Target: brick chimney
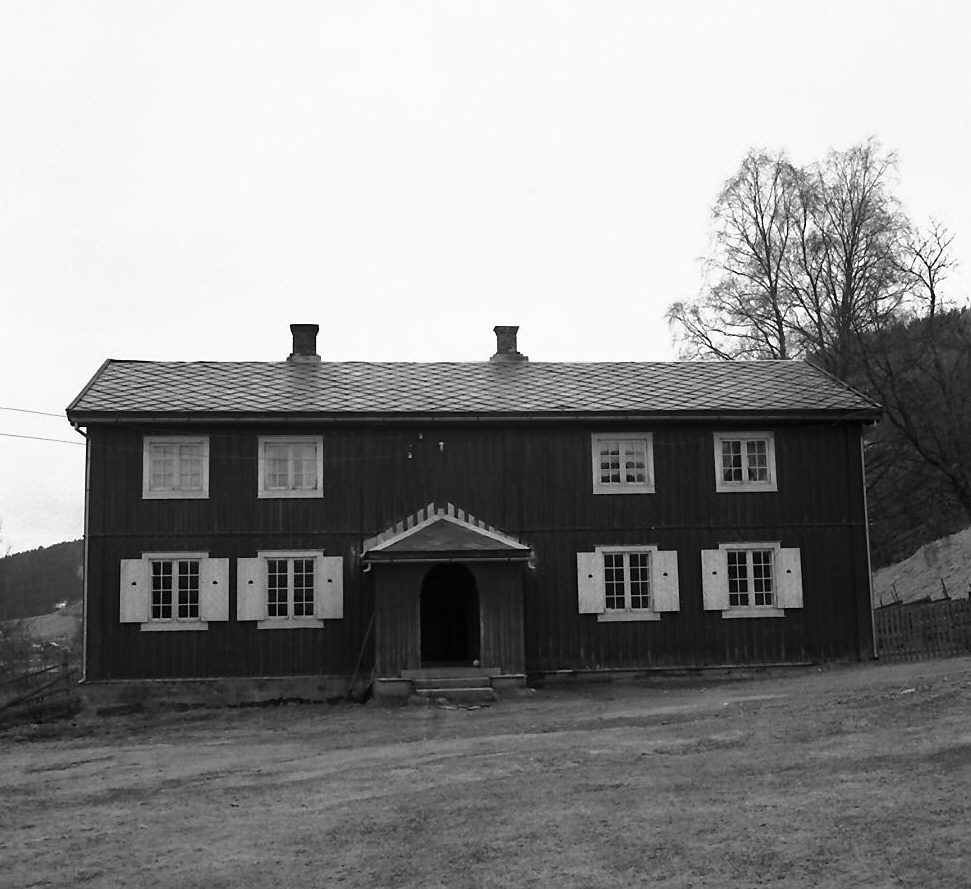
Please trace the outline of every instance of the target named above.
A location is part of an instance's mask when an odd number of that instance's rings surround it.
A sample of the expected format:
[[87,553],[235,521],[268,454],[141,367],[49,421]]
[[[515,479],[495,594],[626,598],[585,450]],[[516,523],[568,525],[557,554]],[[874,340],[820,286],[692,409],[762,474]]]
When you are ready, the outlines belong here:
[[316,337],[320,326],[316,324],[291,324],[290,328],[293,339],[293,351],[288,357],[286,361],[296,363],[307,363],[320,362],[321,359],[316,350]]
[[488,359],[492,362],[515,362],[528,361],[528,357],[519,352],[517,348],[517,338],[518,326],[495,326],[494,331],[497,338],[497,352]]

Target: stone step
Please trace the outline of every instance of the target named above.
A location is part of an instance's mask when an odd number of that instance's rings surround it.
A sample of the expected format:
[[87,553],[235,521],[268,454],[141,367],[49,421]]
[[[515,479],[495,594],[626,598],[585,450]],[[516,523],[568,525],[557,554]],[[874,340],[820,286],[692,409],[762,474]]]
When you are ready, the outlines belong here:
[[479,667],[441,666],[401,671],[401,678],[414,679],[444,678],[493,676],[500,675],[501,671],[498,667]]
[[491,688],[490,676],[451,676],[449,677],[417,678],[413,679],[415,690],[435,689],[472,688]]
[[416,689],[415,694],[420,697],[426,698],[433,702],[443,699],[451,703],[462,704],[486,704],[494,702],[499,699],[496,692],[490,687],[468,687],[428,688]]

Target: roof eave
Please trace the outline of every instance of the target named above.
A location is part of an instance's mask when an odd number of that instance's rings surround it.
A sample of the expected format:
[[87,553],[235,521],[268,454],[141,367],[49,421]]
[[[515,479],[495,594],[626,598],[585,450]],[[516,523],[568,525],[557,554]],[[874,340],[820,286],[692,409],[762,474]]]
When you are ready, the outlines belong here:
[[402,552],[388,551],[370,551],[361,555],[362,562],[373,564],[451,562],[529,562],[532,557],[532,550],[496,549],[494,550],[455,550]]
[[880,418],[882,412],[878,407],[862,406],[858,408],[801,409],[768,411],[763,410],[607,411],[481,412],[326,412],[138,411],[91,411],[68,409],[67,416],[74,425],[115,424],[186,424],[209,423],[278,424],[340,424],[386,425],[447,423],[574,422],[614,423],[690,421],[777,422],[811,421],[871,423]]

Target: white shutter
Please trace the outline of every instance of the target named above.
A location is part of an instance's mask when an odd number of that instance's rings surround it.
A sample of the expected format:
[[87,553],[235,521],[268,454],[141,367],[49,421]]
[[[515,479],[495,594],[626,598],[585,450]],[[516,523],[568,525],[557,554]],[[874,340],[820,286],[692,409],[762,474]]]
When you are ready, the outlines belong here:
[[343,558],[339,556],[317,556],[315,562],[315,576],[314,607],[315,617],[326,619],[343,619]]
[[207,558],[200,560],[200,620],[205,621],[229,621],[229,559],[213,559]]
[[149,621],[150,609],[150,563],[143,559],[121,559],[120,576],[120,623],[143,623]]
[[701,557],[703,597],[705,610],[727,610],[729,606],[727,567],[727,556],[725,550],[701,550]]
[[577,559],[578,597],[579,613],[605,613],[605,593],[603,559],[602,553],[596,552],[577,552]]
[[262,558],[239,558],[237,562],[237,621],[253,621],[266,619],[266,572],[265,563]]
[[677,551],[658,551],[653,554],[653,572],[652,576],[653,592],[653,610],[659,612],[680,611],[679,594],[679,583]]
[[801,554],[798,548],[783,548],[778,551],[778,607],[785,609],[803,607],[803,599],[801,565]]

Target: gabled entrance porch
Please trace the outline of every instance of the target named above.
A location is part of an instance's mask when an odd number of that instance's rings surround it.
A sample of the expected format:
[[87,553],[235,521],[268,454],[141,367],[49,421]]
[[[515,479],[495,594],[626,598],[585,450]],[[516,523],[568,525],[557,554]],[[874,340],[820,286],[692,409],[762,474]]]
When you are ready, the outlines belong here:
[[449,504],[441,509],[431,504],[364,544],[362,559],[374,576],[376,694],[408,695],[423,685],[437,691],[478,686],[492,688],[525,684],[523,600],[525,570],[532,554],[529,546]]

